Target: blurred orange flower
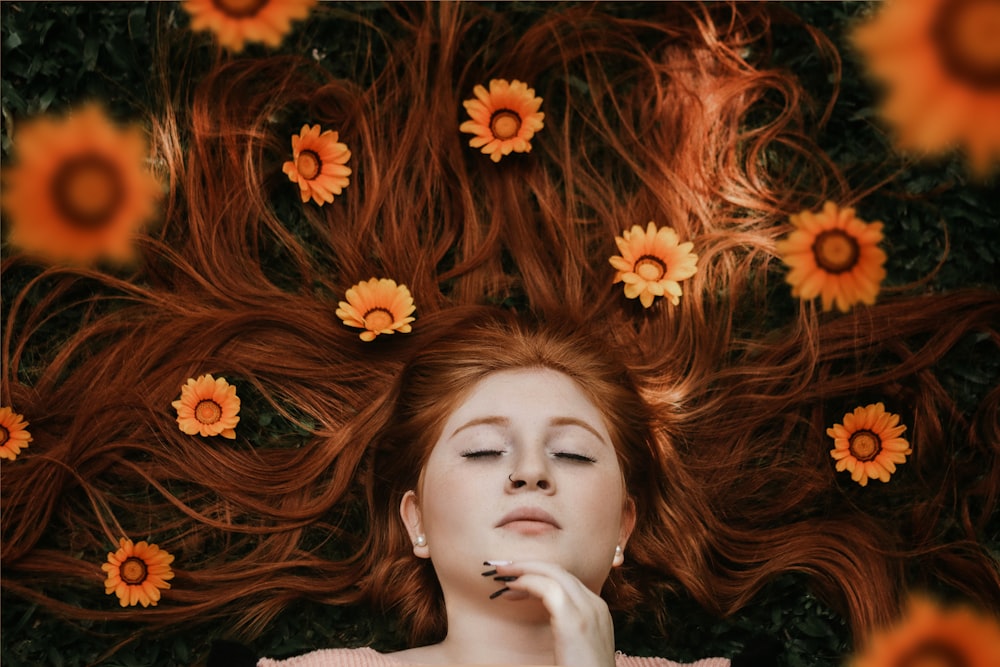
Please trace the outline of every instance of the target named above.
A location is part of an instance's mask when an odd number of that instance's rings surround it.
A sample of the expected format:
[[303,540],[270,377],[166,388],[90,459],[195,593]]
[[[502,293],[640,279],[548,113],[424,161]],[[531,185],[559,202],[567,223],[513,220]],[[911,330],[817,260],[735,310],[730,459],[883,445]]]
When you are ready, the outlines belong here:
[[874,634],[865,649],[859,652],[847,663],[848,667],[905,667],[928,666],[995,667],[1000,664],[1000,621],[965,606],[947,608],[921,596],[911,596],[903,617],[896,625]]
[[408,288],[404,285],[398,285],[391,279],[377,279],[373,277],[367,281],[363,281],[348,289],[345,296],[347,300],[340,302],[336,314],[347,326],[365,329],[359,334],[362,341],[371,342],[380,334],[391,334],[395,332],[408,333],[412,330],[411,324],[415,319],[411,314],[416,309]]
[[850,472],[853,480],[865,487],[869,479],[879,479],[883,482],[888,482],[891,474],[895,472],[895,464],[905,463],[907,455],[913,453],[908,442],[901,435],[906,429],[906,425],[899,425],[900,416],[886,412],[882,402],[854,408],[852,413],[845,413],[842,424],[837,424],[827,429],[827,434],[834,439],[835,448],[829,453],[837,461],[836,468],[838,472],[846,470]]
[[235,439],[235,427],[240,419],[238,415],[241,403],[236,394],[236,387],[229,384],[225,378],[215,378],[210,374],[204,374],[195,379],[190,377],[182,388],[181,398],[171,403],[177,412],[177,421],[179,429],[186,434],[206,436],[222,435],[224,438]]
[[886,273],[883,267],[887,257],[878,245],[883,238],[881,222],[867,223],[856,216],[853,208],[841,208],[832,202],[826,202],[822,211],[815,213],[805,210],[789,219],[796,228],[786,239],[778,242],[776,247],[783,260],[791,269],[785,279],[792,287],[792,294],[806,301],[820,295],[824,311],[829,311],[834,304],[844,313],[857,303],[874,304]]
[[852,33],[852,41],[865,58],[870,75],[884,84],[885,95],[880,111],[882,116],[894,130],[899,148],[927,154],[937,154],[963,146],[975,171],[984,175],[1000,155],[1000,4],[994,0],[888,0],[880,4],[873,18],[857,26]]
[[28,253],[50,262],[89,262],[104,258],[125,262],[133,257],[133,235],[156,213],[156,201],[162,194],[160,184],[147,167],[148,147],[142,132],[136,127],[122,128],[113,124],[100,107],[91,104],[63,118],[41,117],[26,121],[14,137],[15,165],[5,175],[3,203],[11,217],[10,242]]
[[682,292],[679,282],[691,277],[697,272],[697,255],[691,252],[694,243],[688,242],[680,243],[677,233],[670,227],[658,228],[654,222],[649,222],[645,230],[637,224],[615,239],[621,255],[608,259],[617,272],[613,283],[625,282],[624,291],[627,298],[633,299],[638,297],[644,307],[650,308],[656,296],[667,296],[673,305],[678,305]]
[[170,589],[170,584],[166,582],[174,577],[170,564],[174,561],[174,556],[162,550],[156,545],[142,541],[136,544],[127,538],[121,537],[118,551],[108,553],[107,562],[101,566],[107,575],[105,586],[107,594],[117,594],[121,607],[132,606],[142,603],[143,607],[156,606],[161,596],[160,589]]
[[345,166],[352,155],[346,145],[338,141],[338,132],[330,130],[321,133],[321,125],[310,126],[306,123],[299,133],[292,136],[293,160],[283,163],[283,171],[292,182],[299,185],[302,203],[309,201],[310,197],[320,206],[333,201],[335,195],[340,195],[349,184],[348,176],[352,173],[351,169]]
[[14,413],[11,407],[0,407],[0,458],[14,460],[23,448],[27,448],[32,439],[30,434],[25,428],[30,424],[24,420],[22,415]]
[[247,42],[260,42],[276,49],[291,30],[291,21],[306,19],[317,0],[182,0],[182,6],[191,17],[191,31],[212,31],[221,45],[233,51],[242,51]]
[[476,85],[473,91],[476,98],[465,100],[463,104],[471,119],[461,123],[459,131],[476,135],[468,142],[471,147],[479,148],[495,162],[512,152],[522,153],[531,151],[530,141],[536,132],[543,128],[544,113],[538,111],[543,100],[535,95],[535,91],[519,80],[492,79],[489,83],[489,91],[483,85]]

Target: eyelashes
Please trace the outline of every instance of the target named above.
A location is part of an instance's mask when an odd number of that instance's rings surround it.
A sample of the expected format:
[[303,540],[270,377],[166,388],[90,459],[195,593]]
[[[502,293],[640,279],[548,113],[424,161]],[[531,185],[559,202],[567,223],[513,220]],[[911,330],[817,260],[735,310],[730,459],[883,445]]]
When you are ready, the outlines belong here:
[[[506,451],[491,449],[484,449],[480,450],[469,450],[461,452],[460,457],[468,459],[485,459],[497,457],[504,455]],[[555,452],[551,456],[569,461],[583,463],[596,463],[597,459],[586,455],[573,452]]]

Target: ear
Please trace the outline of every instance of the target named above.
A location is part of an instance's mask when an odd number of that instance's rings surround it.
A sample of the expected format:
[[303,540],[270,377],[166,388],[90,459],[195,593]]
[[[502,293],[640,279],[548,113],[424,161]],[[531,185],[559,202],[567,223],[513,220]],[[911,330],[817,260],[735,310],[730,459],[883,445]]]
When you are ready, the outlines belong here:
[[[427,544],[422,523],[422,517],[417,497],[414,491],[409,490],[404,495],[401,501],[399,511],[411,541],[414,545],[413,550],[414,555],[421,558],[429,558],[431,553]],[[418,537],[424,537],[423,544],[418,545]]]
[[634,500],[630,497],[627,497],[622,510],[621,526],[618,545],[621,547],[621,551],[617,551],[612,564],[614,568],[622,565],[624,561],[624,550],[636,524],[636,508]]

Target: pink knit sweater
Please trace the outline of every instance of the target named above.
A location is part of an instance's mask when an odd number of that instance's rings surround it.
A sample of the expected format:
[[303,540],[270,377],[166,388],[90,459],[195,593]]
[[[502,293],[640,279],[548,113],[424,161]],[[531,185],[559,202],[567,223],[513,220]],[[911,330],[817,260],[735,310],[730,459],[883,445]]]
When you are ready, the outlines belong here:
[[[265,658],[259,659],[257,667],[400,667],[409,664],[393,658],[392,654],[382,654],[370,648],[359,648],[357,649],[329,649],[319,650],[284,660],[276,660]],[[616,667],[681,667],[682,663],[678,663],[662,658],[629,657],[619,653],[616,656]],[[683,663],[689,667],[729,667],[730,661],[724,658],[706,658],[693,663]]]

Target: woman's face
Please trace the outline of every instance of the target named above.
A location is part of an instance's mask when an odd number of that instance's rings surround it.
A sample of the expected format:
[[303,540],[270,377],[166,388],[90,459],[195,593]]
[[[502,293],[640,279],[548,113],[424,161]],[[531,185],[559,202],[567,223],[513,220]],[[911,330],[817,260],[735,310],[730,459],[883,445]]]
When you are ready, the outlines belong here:
[[579,578],[591,591],[599,592],[611,569],[617,546],[624,547],[634,524],[634,507],[626,494],[618,458],[602,416],[572,378],[550,369],[532,368],[497,372],[478,382],[447,420],[423,471],[416,492],[408,492],[401,503],[401,514],[412,539],[424,534],[427,544],[413,549],[418,556],[431,558],[446,595],[453,586],[471,587],[479,594],[495,590],[495,583],[480,576],[484,560],[542,560],[558,564]]

